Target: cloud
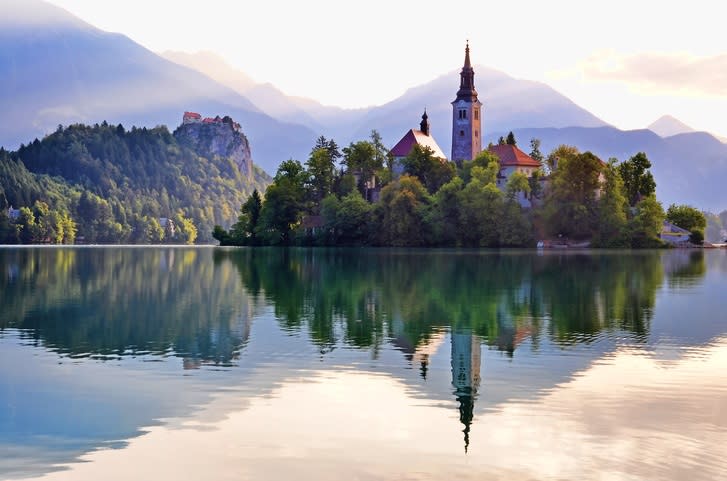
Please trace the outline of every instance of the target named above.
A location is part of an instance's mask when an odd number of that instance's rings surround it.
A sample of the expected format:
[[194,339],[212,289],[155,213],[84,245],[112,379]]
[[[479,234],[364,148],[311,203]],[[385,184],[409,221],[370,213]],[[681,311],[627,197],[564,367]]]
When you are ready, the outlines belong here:
[[705,57],[700,57],[687,54],[665,53],[642,53],[630,55],[622,55],[612,51],[602,51],[591,56],[581,64],[580,69],[586,79],[624,83],[648,93],[664,93],[691,96],[727,97],[727,54]]

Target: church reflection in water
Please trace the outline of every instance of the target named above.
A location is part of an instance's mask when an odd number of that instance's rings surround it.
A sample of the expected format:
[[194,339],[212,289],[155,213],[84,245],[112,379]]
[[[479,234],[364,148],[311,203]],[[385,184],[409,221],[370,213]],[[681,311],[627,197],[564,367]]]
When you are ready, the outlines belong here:
[[454,393],[459,404],[459,418],[464,427],[463,432],[466,453],[469,446],[469,434],[474,415],[474,406],[480,382],[481,348],[480,339],[470,331],[452,332],[451,337],[451,349],[452,383],[455,389]]

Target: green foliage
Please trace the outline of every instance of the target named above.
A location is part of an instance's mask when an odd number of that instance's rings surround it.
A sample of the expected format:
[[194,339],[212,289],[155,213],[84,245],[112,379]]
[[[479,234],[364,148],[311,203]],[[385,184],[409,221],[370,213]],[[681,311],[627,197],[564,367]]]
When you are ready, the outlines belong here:
[[678,226],[691,232],[690,238],[690,242],[697,245],[703,244],[705,231],[707,224],[707,219],[704,213],[693,207],[686,205],[679,205],[671,204],[667,210],[666,215],[666,220]]
[[335,174],[335,160],[327,148],[320,147],[312,151],[310,157],[306,163],[311,182],[313,200],[316,205],[320,203],[323,199],[332,192]]
[[600,187],[599,176],[603,168],[601,161],[590,152],[581,153],[575,152],[566,147],[561,147],[561,152],[555,152],[548,158],[555,159],[551,164],[556,166],[551,175],[551,186],[545,201],[545,220],[552,235],[561,235],[577,239],[589,238],[596,229],[597,219],[597,202],[596,197]]
[[266,242],[275,245],[279,244],[288,245],[292,242],[291,233],[298,225],[307,206],[305,201],[307,193],[306,188],[308,175],[299,162],[291,159],[282,163],[279,167],[273,182],[266,190],[264,203],[261,210],[260,217],[261,225],[260,234]]
[[649,171],[651,164],[645,153],[640,152],[618,166],[624,185],[628,202],[630,206],[635,206],[638,201],[655,193],[656,185],[652,175]]
[[637,203],[635,207],[635,212],[629,223],[629,230],[631,237],[631,242],[633,247],[643,248],[650,247],[659,247],[663,244],[659,237],[663,227],[663,223],[665,216],[663,208],[654,195],[650,195]]
[[459,235],[461,228],[459,223],[460,215],[459,195],[465,185],[461,178],[455,177],[439,189],[434,197],[434,202],[428,223],[432,226],[433,236],[432,242],[434,245],[449,246],[457,246],[459,239]]
[[510,131],[507,136],[505,143],[508,145],[513,145],[514,147],[517,143],[514,135],[512,131]]
[[364,199],[358,191],[354,191],[340,199],[332,195],[324,199],[322,209],[325,225],[325,231],[329,234],[328,243],[347,246],[365,245],[369,243],[371,239],[372,216],[373,206]]
[[430,147],[423,147],[417,143],[407,156],[402,161],[404,173],[418,178],[427,189],[430,194],[434,194],[440,187],[448,182],[454,177],[456,170],[455,165],[443,159],[436,158]]
[[470,181],[472,174],[472,169],[476,166],[483,168],[487,171],[487,179],[482,181],[485,183],[496,182],[498,173],[500,169],[498,156],[488,150],[483,150],[471,161],[466,161],[462,163],[462,167],[460,173],[462,179],[466,184]]
[[[40,232],[23,234],[24,241],[40,242],[133,243],[160,242],[160,237],[152,219],[169,218],[168,232],[162,234],[162,242],[209,242],[213,224],[230,225],[235,219],[235,209],[255,187],[263,187],[268,181],[267,176],[256,167],[249,177],[229,158],[206,158],[182,144],[164,127],[125,130],[122,126],[103,124],[94,126],[76,125],[58,129],[42,140],[37,140],[13,153],[0,152],[0,183],[6,202],[16,207],[32,207],[37,200],[45,203],[49,209],[46,220],[38,220]],[[197,239],[198,227],[202,235]]]
[[386,155],[379,149],[383,147],[377,133],[374,132],[376,143],[365,141],[359,141],[351,144],[347,147],[343,149],[344,157],[343,163],[347,168],[348,172],[357,178],[357,187],[362,195],[368,199],[368,192],[376,186],[376,174],[384,169],[384,165],[386,160]]
[[472,178],[459,194],[459,223],[461,228],[459,237],[463,246],[470,247],[493,247],[499,244],[499,232],[501,225],[503,205],[503,195],[494,182],[491,171],[475,165],[472,169]]
[[[256,188],[241,208],[237,223],[235,223],[225,235],[218,231],[215,238],[220,241],[220,245],[231,245],[235,246],[252,245],[259,245],[258,231],[260,227],[260,220],[262,209],[262,200]],[[216,233],[213,230],[213,238]]]
[[399,180],[391,183],[382,190],[379,211],[380,222],[379,229],[379,242],[385,245],[400,247],[420,246],[425,245],[428,234],[425,219],[431,199],[426,189],[417,177],[404,174]]
[[681,205],[671,204],[666,212],[666,220],[684,229],[691,231],[704,231],[707,225],[707,221],[705,215],[697,209],[688,205]]
[[538,138],[534,138],[530,140],[531,151],[529,156],[540,163],[542,167],[544,163],[544,156],[540,150],[541,142]]
[[534,245],[533,232],[533,226],[529,214],[526,213],[518,201],[514,199],[508,199],[503,206],[503,215],[500,227],[500,235],[499,244],[504,247],[530,247]]
[[603,171],[604,179],[602,187],[602,193],[598,202],[598,222],[592,245],[600,247],[625,247],[629,245],[628,239],[627,224],[628,203],[626,199],[624,186],[615,159],[611,159]]
[[698,245],[702,245],[704,241],[704,235],[703,231],[697,230],[693,230],[690,235],[689,240],[692,244]]

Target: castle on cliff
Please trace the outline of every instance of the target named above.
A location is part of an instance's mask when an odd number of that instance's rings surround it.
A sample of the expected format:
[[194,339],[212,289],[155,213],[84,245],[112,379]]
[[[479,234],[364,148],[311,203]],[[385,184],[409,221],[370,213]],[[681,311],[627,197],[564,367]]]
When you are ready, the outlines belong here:
[[183,119],[183,125],[192,124],[229,124],[235,132],[241,132],[241,127],[239,123],[233,121],[229,116],[221,117],[219,115],[214,118],[209,117],[203,118],[199,113],[193,112],[184,112]]

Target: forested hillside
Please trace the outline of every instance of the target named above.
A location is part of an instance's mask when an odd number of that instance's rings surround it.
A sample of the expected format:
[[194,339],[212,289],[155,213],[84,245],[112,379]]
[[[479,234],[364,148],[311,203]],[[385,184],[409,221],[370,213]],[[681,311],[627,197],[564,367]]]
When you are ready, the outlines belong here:
[[[218,156],[206,157],[179,142],[166,127],[125,129],[122,125],[112,126],[105,123],[96,126],[72,125],[20,148],[16,152],[0,151],[0,242],[31,242],[144,243],[175,242],[184,243],[212,241],[209,233],[215,224],[229,225],[236,219],[239,206],[254,189],[264,189],[270,178],[257,167],[245,173],[232,158]],[[11,225],[8,207],[20,209]]]

